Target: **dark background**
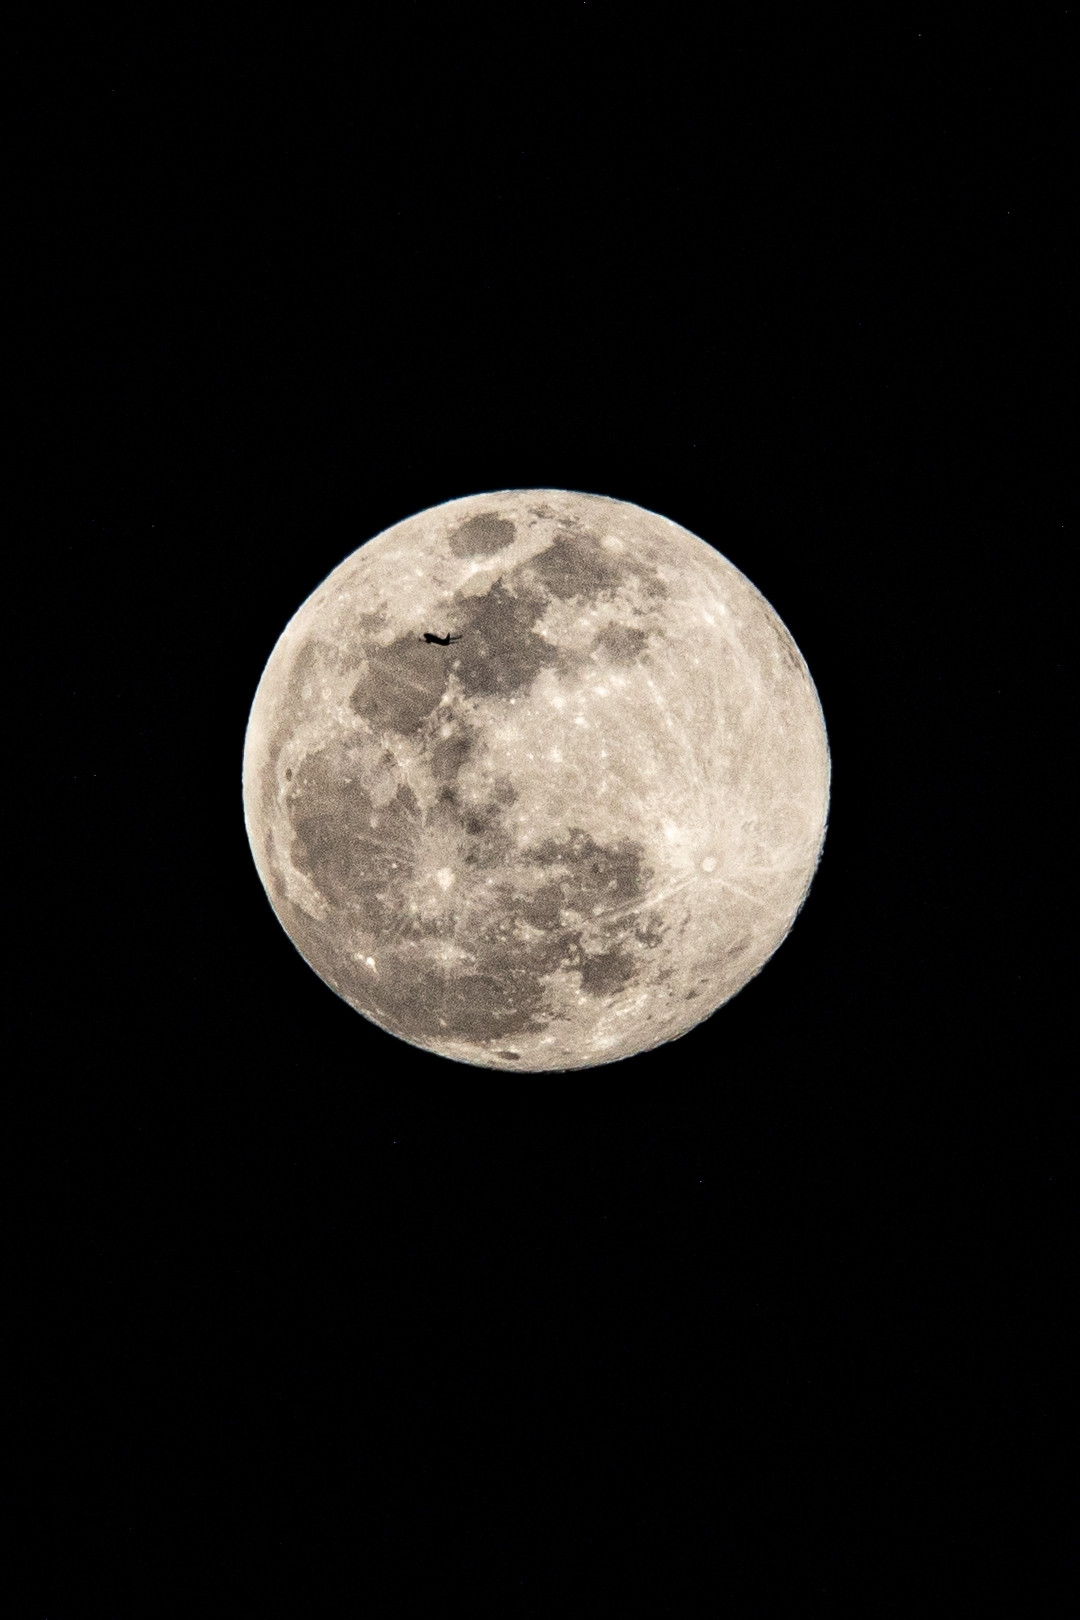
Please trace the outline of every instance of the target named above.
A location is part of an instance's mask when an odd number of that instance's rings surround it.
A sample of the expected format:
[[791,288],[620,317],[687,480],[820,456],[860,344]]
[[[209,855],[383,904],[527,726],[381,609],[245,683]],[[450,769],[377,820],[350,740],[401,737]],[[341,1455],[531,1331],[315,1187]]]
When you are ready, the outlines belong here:
[[[854,22],[623,6],[361,7],[359,23],[150,19],[29,37],[17,46],[16,329],[25,351],[12,442],[29,501],[8,545],[28,577],[8,606],[20,655],[12,747],[12,1173],[6,1178],[15,1376],[7,1404],[30,1615],[155,1614],[182,1589],[202,1612],[611,1614],[634,1592],[649,1614],[960,1613],[988,1581],[1020,1614],[1054,1614],[1069,1504],[1063,1402],[1076,1161],[1064,1088],[1064,896],[1076,838],[1064,782],[1071,737],[1066,436],[1074,429],[1067,87],[1075,17],[1065,8],[888,9]],[[714,544],[760,587],[794,634],[819,688],[833,751],[833,802],[823,865],[790,940],[737,1000],[674,1046],[607,1068],[555,1077],[493,1075],[425,1056],[366,1025],[304,966],[273,917],[248,854],[239,795],[243,732],[258,676],[287,618],[346,553],[409,513],[474,491],[534,485],[590,490],[659,510]]]

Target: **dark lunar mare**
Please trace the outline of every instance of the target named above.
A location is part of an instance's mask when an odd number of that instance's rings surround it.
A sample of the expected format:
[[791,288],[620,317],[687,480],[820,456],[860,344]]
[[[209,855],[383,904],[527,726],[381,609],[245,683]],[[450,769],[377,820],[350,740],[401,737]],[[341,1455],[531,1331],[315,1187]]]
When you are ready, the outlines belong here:
[[337,747],[307,757],[294,779],[289,800],[289,813],[295,835],[290,854],[295,869],[308,875],[331,907],[354,913],[361,926],[377,934],[397,920],[392,898],[412,860],[421,824],[420,806],[408,785],[399,786],[389,803],[377,807],[362,783],[347,776],[347,752]]
[[479,514],[469,519],[450,534],[447,544],[452,554],[457,557],[480,557],[492,555],[512,544],[516,538],[516,528],[513,522],[496,514]]

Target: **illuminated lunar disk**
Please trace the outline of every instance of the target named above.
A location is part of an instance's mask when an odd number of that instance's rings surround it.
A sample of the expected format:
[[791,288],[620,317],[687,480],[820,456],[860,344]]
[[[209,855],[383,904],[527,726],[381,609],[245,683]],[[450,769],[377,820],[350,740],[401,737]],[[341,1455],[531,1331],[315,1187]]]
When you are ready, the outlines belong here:
[[258,872],[284,930],[316,973],[360,1014],[408,1043],[454,1060],[500,1070],[570,1070],[605,1064],[679,1038],[737,993],[784,940],[807,893],[824,841],[831,769],[821,706],[805,663],[781,620],[751,583],[713,548],[673,522],[628,503],[570,491],[534,490],[480,494],[420,512],[372,539],[341,563],[299,609],[275,645],[256,692],[244,747],[245,822]]

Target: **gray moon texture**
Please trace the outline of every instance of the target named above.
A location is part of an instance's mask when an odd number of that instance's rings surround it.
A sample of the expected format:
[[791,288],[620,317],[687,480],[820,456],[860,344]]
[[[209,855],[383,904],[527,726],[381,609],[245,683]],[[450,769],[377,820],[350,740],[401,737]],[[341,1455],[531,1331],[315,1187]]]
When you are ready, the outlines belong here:
[[616,499],[556,490],[512,490],[456,499],[395,524],[347,557],[297,611],[275,645],[255,694],[242,761],[245,822],[256,867],[279,921],[306,962],[352,1009],[407,1043],[450,1059],[495,1070],[568,1071],[611,1063],[675,1040],[710,1016],[757,974],[791,929],[819,862],[829,809],[830,757],[819,697],[794,640],[762,594],[714,548],[667,518]]

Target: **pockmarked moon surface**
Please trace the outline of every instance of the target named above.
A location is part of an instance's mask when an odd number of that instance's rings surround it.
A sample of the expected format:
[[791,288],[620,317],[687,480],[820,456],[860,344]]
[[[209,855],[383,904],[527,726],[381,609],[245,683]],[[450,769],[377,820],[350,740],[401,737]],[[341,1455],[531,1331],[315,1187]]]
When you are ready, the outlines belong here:
[[513,490],[456,499],[399,522],[348,556],[298,610],[275,645],[255,694],[245,742],[243,784],[246,826],[256,866],[277,917],[304,959],[357,1012],[407,1043],[450,1059],[497,1070],[566,1071],[610,1063],[679,1038],[735,995],[762,967],[788,933],[810,887],[825,836],[831,766],[821,706],[805,662],[780,618],[746,577],[712,547],[674,522],[621,500],[555,490]]

